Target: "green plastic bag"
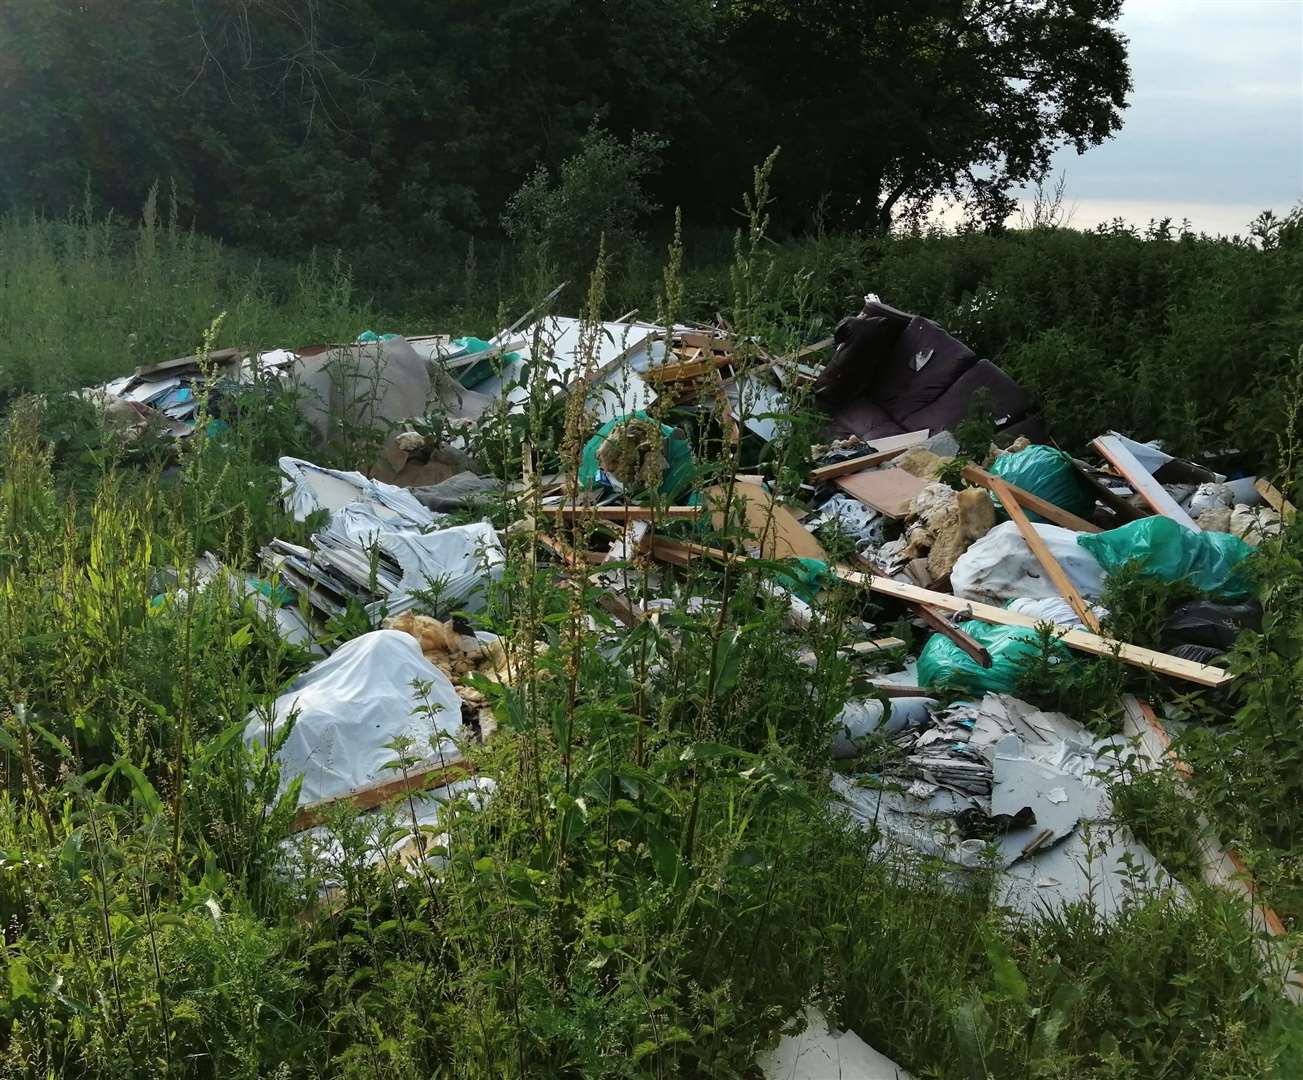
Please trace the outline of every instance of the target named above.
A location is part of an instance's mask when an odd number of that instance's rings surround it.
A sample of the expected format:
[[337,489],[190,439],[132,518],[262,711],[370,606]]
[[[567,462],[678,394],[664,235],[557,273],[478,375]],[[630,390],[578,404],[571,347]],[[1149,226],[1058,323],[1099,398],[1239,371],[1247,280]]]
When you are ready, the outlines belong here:
[[[658,490],[669,499],[676,499],[691,483],[694,475],[695,463],[692,452],[685,439],[674,437],[674,429],[661,423],[660,430],[665,442],[666,469]],[[641,410],[612,419],[603,424],[584,446],[581,456],[577,479],[581,487],[590,488],[603,484],[611,486],[598,461],[598,452],[605,438],[620,425],[630,419],[653,421],[648,414]]]
[[[929,689],[947,688],[974,693],[1008,693],[1014,691],[1026,662],[1040,655],[1041,647],[1038,632],[1032,628],[991,624],[969,619],[962,627],[967,633],[985,647],[992,659],[992,667],[984,668],[941,633],[934,633],[925,644],[919,655],[917,670],[919,685]],[[1053,649],[1064,663],[1070,660],[1069,649],[1056,639]]]
[[[458,369],[455,376],[460,385],[471,390],[484,382],[495,373],[495,365],[504,365],[522,359],[518,352],[510,352],[494,358],[485,358]],[[451,340],[451,344],[465,349],[465,355],[472,355],[486,352],[495,347],[493,343],[476,337],[465,337]]]
[[1252,584],[1240,565],[1255,549],[1231,534],[1211,531],[1195,532],[1164,516],[1150,516],[1102,533],[1078,535],[1077,542],[1094,556],[1107,573],[1115,572],[1131,561],[1139,562],[1144,576],[1168,582],[1185,580],[1203,592],[1227,599],[1243,599],[1251,594]]
[[812,602],[822,585],[829,572],[828,564],[820,560],[804,557],[794,557],[786,561],[786,569],[773,573],[773,578],[775,582],[807,603]]
[[[992,465],[990,471],[1010,484],[1035,495],[1079,517],[1089,518],[1095,507],[1095,497],[1078,475],[1069,456],[1061,450],[1042,445],[1032,445],[1020,451],[998,457]],[[1028,518],[1033,521],[1043,521],[1040,516],[1028,511]]]

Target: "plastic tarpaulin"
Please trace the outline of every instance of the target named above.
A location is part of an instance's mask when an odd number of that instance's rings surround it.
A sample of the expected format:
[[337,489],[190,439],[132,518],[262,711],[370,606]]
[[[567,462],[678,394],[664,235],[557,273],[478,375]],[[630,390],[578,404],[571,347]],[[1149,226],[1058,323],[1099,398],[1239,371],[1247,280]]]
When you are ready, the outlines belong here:
[[1255,549],[1233,535],[1211,531],[1192,532],[1170,518],[1153,515],[1102,533],[1077,536],[1077,543],[1096,558],[1106,572],[1113,573],[1132,561],[1138,563],[1144,576],[1168,582],[1185,581],[1201,591],[1228,599],[1241,599],[1250,595],[1252,585],[1240,565]]
[[[280,790],[285,791],[295,776],[303,775],[299,805],[337,797],[393,774],[383,767],[397,756],[390,744],[398,737],[411,738],[416,758],[455,761],[460,755],[450,737],[461,725],[461,702],[450,679],[422,655],[417,639],[400,631],[380,630],[357,637],[300,676],[276,699],[269,716],[256,709],[249,717],[243,737],[248,745],[267,742],[269,725],[274,739],[294,717],[291,732],[278,754],[282,769]],[[428,692],[419,693],[413,683],[428,684]],[[438,708],[430,717],[427,706]]]

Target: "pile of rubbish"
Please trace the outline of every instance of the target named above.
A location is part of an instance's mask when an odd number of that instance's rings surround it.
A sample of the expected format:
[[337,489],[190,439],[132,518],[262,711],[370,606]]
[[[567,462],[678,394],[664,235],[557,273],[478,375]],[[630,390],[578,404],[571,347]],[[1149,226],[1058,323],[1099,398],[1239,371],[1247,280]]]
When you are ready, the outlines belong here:
[[[1084,900],[1107,919],[1137,887],[1179,889],[1142,844],[1115,820],[1112,794],[1138,744],[1156,768],[1167,752],[1163,722],[1145,702],[1129,701],[1125,734],[1099,739],[1072,716],[1037,709],[1016,697],[1029,664],[1067,667],[1104,656],[1188,687],[1223,687],[1233,676],[1220,662],[1241,631],[1261,625],[1245,565],[1259,543],[1282,530],[1294,507],[1232,452],[1196,464],[1112,431],[1098,436],[1086,461],[1055,447],[1026,393],[1005,373],[928,319],[899,312],[872,296],[825,341],[781,357],[721,326],[658,327],[629,319],[595,325],[551,315],[524,318],[488,340],[366,334],[354,344],[244,356],[232,352],[153,366],[89,392],[107,408],[186,436],[198,420],[195,379],[241,382],[267,377],[310,390],[300,405],[325,440],[340,423],[391,429],[382,457],[363,472],[328,469],[294,457],[280,460],[286,510],[310,530],[306,544],[276,538],[262,552],[264,575],[293,596],[298,641],[316,624],[359,608],[374,628],[318,662],[266,712],[250,716],[246,739],[269,744],[286,715],[299,716],[291,739],[279,751],[286,778],[303,775],[297,826],[329,848],[328,807],[343,802],[370,812],[402,794],[420,793],[420,823],[433,825],[450,806],[491,796],[492,782],[470,776],[457,745],[493,731],[481,679],[512,683],[509,649],[468,622],[506,566],[505,534],[479,513],[496,500],[528,508],[509,528],[534,536],[539,554],[597,585],[605,614],[632,628],[675,607],[710,608],[715,598],[685,595],[676,583],[692,564],[784,559],[789,569],[766,586],[789,606],[788,626],[798,635],[818,617],[820,591],[849,585],[901,610],[926,637],[915,656],[865,622],[849,648],[866,692],[845,703],[828,756],[842,763],[831,784],[846,813],[897,858],[940,861],[957,877],[990,873],[999,903],[1028,917]],[[519,413],[538,394],[578,404],[585,435],[575,482],[536,473],[527,448],[524,475],[504,482],[474,460],[467,436],[490,415]],[[1111,638],[1102,602],[1110,578],[1121,572],[1185,586],[1199,595],[1170,614],[1158,649]],[[783,498],[766,452],[810,403],[823,412],[823,442],[800,489]],[[761,471],[705,480],[684,417],[697,417]],[[993,408],[994,441],[984,452],[965,458],[954,430],[970,417],[977,395]],[[415,764],[398,778],[383,769],[395,737],[421,743]],[[434,409],[448,422],[437,446],[412,423]],[[888,765],[857,772],[867,746]]]

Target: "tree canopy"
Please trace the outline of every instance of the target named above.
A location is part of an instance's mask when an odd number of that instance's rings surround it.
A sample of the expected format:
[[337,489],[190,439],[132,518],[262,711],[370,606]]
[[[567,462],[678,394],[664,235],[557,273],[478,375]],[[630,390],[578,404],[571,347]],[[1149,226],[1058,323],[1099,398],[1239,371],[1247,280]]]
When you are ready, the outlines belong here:
[[1117,131],[1130,84],[1124,40],[1114,28],[1121,0],[224,0],[193,4],[164,0],[38,0],[0,8],[0,203],[58,211],[90,193],[109,208],[135,212],[151,184],[175,185],[181,213],[217,236],[288,253],[316,244],[353,247],[394,243],[461,251],[470,236],[496,232],[513,194],[543,166],[557,176],[596,125],[627,143],[640,133],[664,145],[644,206],[681,207],[696,225],[727,224],[750,169],[778,144],[784,148],[774,180],[780,223],[798,227],[817,211],[834,226],[878,229],[941,194],[961,198],[980,222],[1002,220],[1015,187],[1044,174],[1051,152],[1066,144],[1082,150]]

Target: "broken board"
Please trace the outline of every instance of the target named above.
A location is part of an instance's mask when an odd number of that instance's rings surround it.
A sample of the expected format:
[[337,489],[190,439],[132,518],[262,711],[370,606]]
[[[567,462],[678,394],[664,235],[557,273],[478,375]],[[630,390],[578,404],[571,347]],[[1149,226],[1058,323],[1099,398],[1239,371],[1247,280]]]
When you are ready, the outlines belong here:
[[1112,435],[1096,437],[1091,446],[1114,467],[1132,487],[1144,502],[1158,514],[1172,518],[1184,527],[1195,532],[1202,531],[1191,517],[1141,463],[1119,437]]
[[[795,557],[829,562],[828,555],[814,535],[802,526],[793,513],[757,484],[742,483],[733,485],[733,503],[740,503],[743,518],[748,529],[760,544],[760,557],[768,559]],[[725,515],[720,505],[726,494],[726,488],[716,485],[705,492],[712,505],[712,525],[717,531],[724,529]]]
[[834,481],[842,491],[869,507],[889,517],[898,519],[906,517],[916,496],[930,483],[900,468],[891,467],[875,471],[862,472],[838,478]]

